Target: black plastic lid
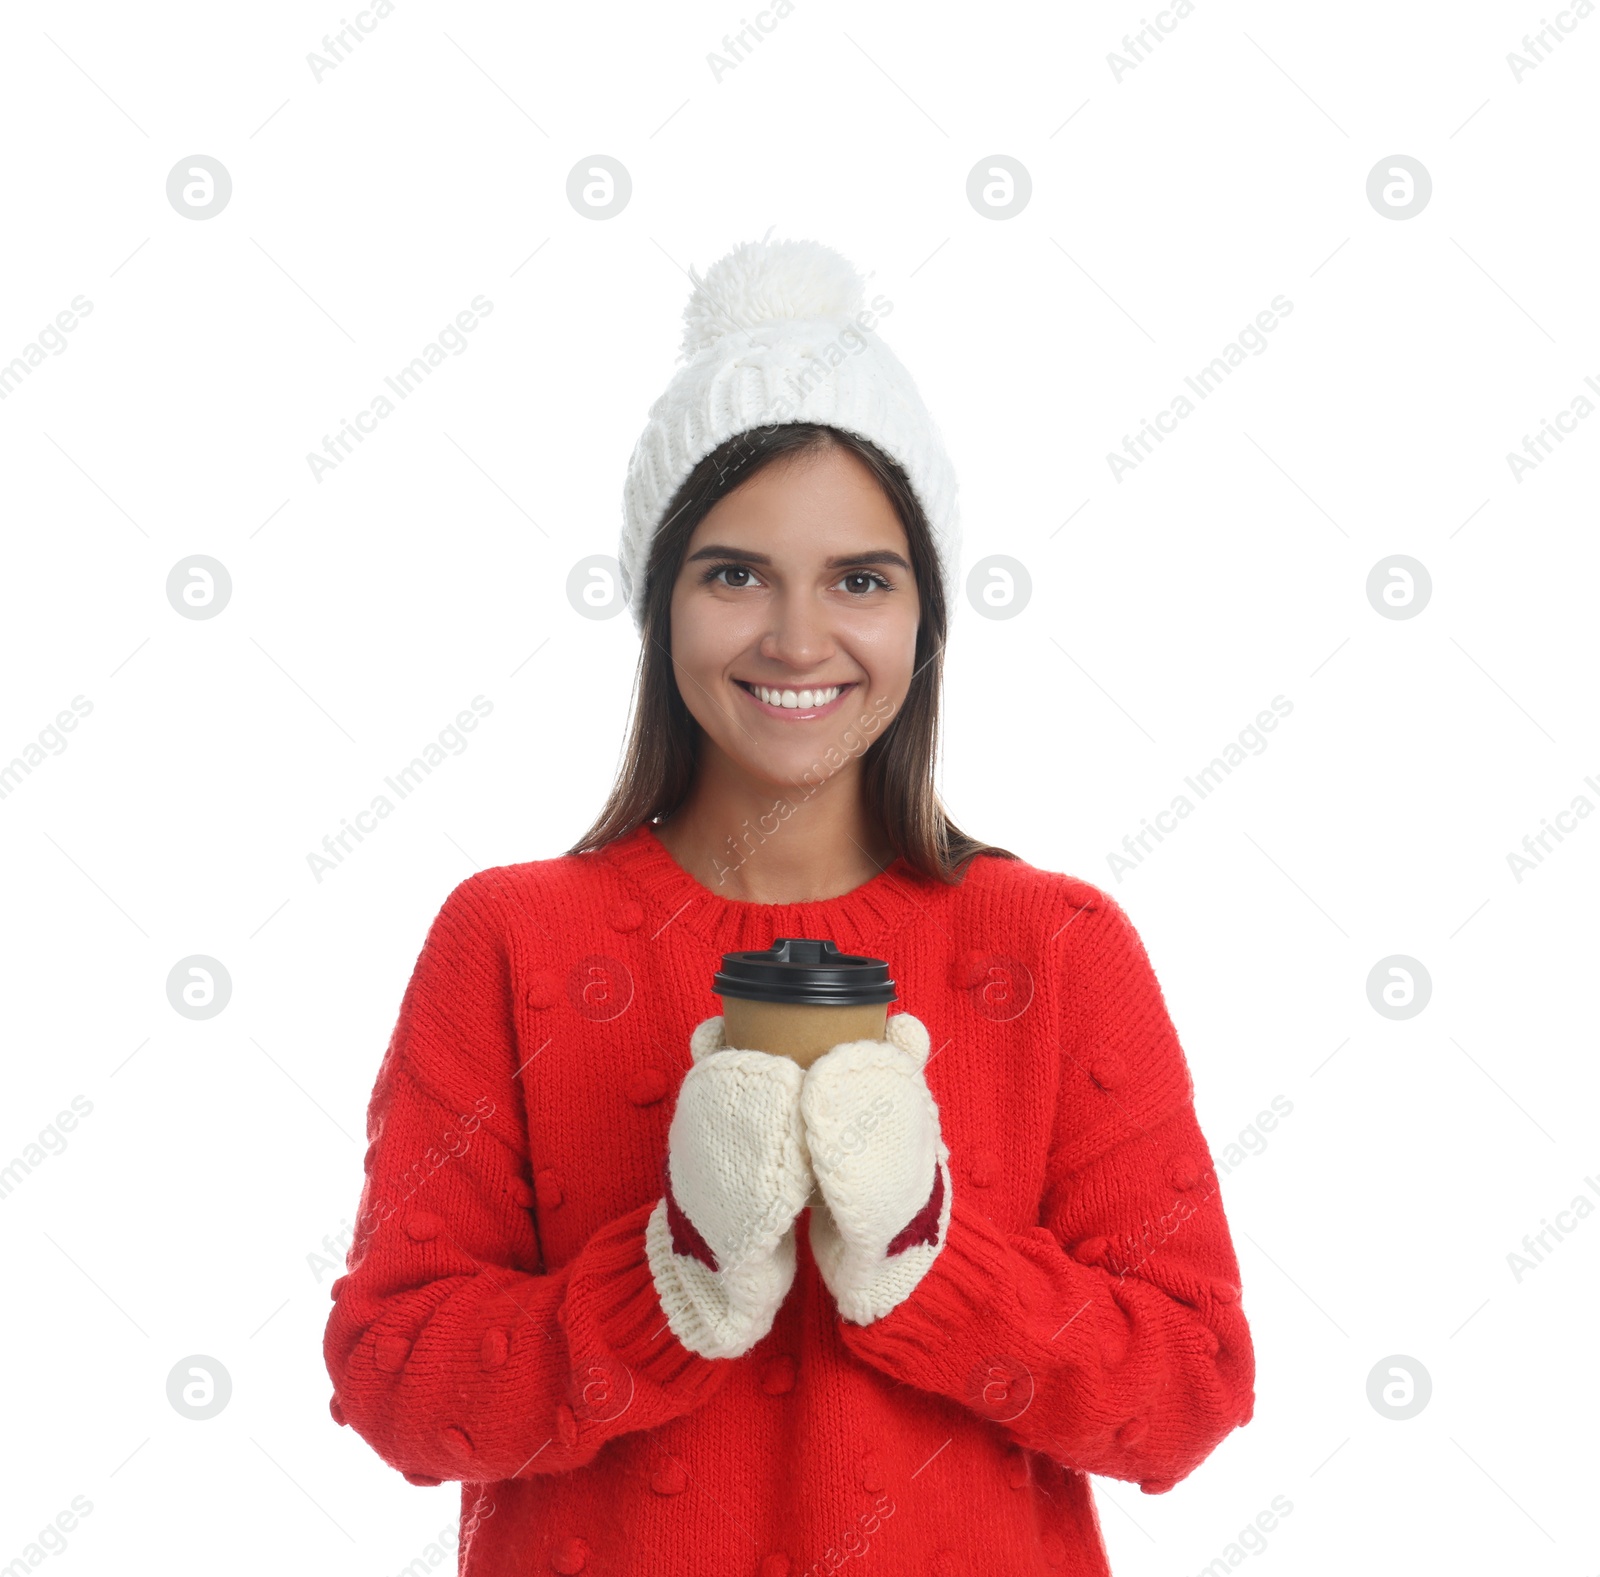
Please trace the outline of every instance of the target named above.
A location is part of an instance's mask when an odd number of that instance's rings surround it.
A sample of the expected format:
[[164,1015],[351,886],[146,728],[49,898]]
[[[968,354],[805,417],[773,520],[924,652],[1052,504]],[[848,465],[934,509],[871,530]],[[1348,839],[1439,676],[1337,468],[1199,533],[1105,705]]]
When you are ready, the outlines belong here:
[[841,953],[831,939],[781,938],[767,950],[729,952],[723,955],[722,966],[714,975],[713,991],[724,997],[797,1004],[844,1006],[886,1003],[898,1000],[885,960]]

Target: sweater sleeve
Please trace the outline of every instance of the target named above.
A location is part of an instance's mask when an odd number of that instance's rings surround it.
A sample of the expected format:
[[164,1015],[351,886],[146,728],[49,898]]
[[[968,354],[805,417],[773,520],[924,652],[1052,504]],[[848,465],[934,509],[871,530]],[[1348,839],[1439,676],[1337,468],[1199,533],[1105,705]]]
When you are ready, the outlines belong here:
[[707,1359],[684,1348],[667,1327],[645,1253],[645,1228],[654,1200],[603,1224],[567,1264],[548,1270],[538,1241],[526,1120],[517,1073],[530,1054],[517,1043],[508,934],[501,923],[493,872],[482,872],[454,890],[434,921],[412,974],[369,1104],[364,1184],[346,1274],[331,1284],[334,1306],[324,1334],[324,1359],[336,1390],[329,1409],[411,1482],[484,1481],[569,1470],[589,1462],[614,1435],[653,1427],[700,1406],[726,1379],[728,1361]]
[[1057,1113],[1037,1225],[1012,1234],[998,1229],[962,1187],[958,1155],[949,1230],[944,1249],[913,1295],[881,1321],[861,1326],[840,1322],[845,1341],[861,1358],[904,1383],[947,1396],[995,1422],[1016,1442],[1077,1470],[1138,1483],[1145,1493],[1165,1492],[1190,1473],[1253,1411],[1254,1352],[1240,1297],[1238,1268],[1210,1154],[1196,1118],[1189,1070],[1145,949],[1126,915],[1109,895],[1076,883],[1081,902],[1065,927]]

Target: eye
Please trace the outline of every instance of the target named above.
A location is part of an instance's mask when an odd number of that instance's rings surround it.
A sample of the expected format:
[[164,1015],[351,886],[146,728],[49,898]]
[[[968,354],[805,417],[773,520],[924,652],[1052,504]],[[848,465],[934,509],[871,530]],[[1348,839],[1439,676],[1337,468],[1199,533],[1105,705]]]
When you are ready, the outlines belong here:
[[731,561],[725,561],[708,567],[701,576],[701,584],[708,584],[718,582],[733,589],[743,589],[751,582],[735,583],[718,580],[726,572],[740,573],[750,576],[752,572],[749,566]]
[[843,582],[866,580],[867,585],[859,590],[852,590],[853,595],[864,596],[877,589],[892,590],[894,585],[887,578],[871,570],[859,569],[848,571],[843,578]]

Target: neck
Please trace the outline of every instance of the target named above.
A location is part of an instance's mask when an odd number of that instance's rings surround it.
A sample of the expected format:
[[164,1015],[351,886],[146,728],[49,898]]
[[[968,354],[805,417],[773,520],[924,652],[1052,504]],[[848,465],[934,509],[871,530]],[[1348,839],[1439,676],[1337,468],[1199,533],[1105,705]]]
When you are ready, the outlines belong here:
[[776,786],[751,780],[707,749],[689,798],[654,832],[678,864],[710,890],[732,900],[760,903],[812,902],[840,896],[870,880],[895,859],[895,850],[862,805],[860,762],[853,760],[814,791],[808,786]]

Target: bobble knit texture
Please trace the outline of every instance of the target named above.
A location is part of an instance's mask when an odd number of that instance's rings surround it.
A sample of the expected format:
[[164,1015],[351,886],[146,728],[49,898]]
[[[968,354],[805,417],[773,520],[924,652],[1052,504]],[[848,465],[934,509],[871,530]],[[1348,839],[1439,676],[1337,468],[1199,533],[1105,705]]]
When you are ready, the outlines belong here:
[[[412,1484],[462,1481],[465,1577],[544,1573],[813,1577],[859,1555],[879,1577],[1107,1574],[1088,1475],[1112,1476],[1160,1494],[1186,1478],[1253,1409],[1254,1355],[1216,1173],[1195,1117],[1190,1073],[1144,947],[1120,905],[1095,886],[1020,862],[980,856],[955,887],[924,879],[900,859],[849,894],[815,903],[764,905],[727,900],[686,875],[647,826],[600,851],[480,871],[451,892],[426,937],[372,1092],[360,1212],[323,1341],[334,1414]],[[694,1029],[720,1008],[709,983],[724,950],[766,947],[780,935],[831,936],[843,950],[888,958],[903,1010],[925,1024],[932,1046],[923,1069],[948,1163],[940,1251],[901,1302],[866,1324],[843,1318],[810,1250],[814,1203],[797,1220],[794,1280],[766,1335],[737,1358],[704,1357],[675,1336],[653,1277],[647,1241]]]
[[629,460],[618,557],[631,618],[642,633],[646,567],[652,540],[675,493],[700,459],[734,435],[779,424],[814,421],[871,439],[902,466],[928,518],[940,563],[949,623],[955,619],[961,546],[956,476],[938,430],[906,368],[883,341],[878,324],[894,304],[867,309],[865,280],[838,251],[809,240],[762,241],[739,244],[698,277],[685,311],[680,367],[653,406]]

